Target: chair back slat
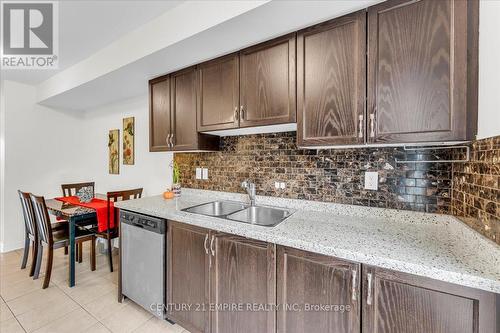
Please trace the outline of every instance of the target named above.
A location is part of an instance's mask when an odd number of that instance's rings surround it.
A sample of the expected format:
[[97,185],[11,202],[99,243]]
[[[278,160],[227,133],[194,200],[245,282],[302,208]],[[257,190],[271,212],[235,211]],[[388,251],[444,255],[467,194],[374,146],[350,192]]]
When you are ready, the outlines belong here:
[[[110,228],[110,218],[111,212],[110,208],[111,202],[124,201],[132,199],[137,199],[142,197],[143,188],[138,188],[136,189],[127,190],[119,191],[107,192],[107,203],[108,211],[107,224],[107,228],[108,232]],[[115,229],[117,226],[117,215],[115,212],[114,217],[114,223]]]
[[82,183],[62,184],[61,186],[63,194],[64,197],[73,196],[82,188],[91,186],[93,190],[93,196],[95,196],[95,182],[84,182],[86,183]]
[[36,234],[36,223],[33,209],[30,197],[30,193],[18,190],[18,193],[20,198],[23,214],[25,225],[26,230],[29,235],[35,236]]
[[43,196],[36,196],[30,193],[30,196],[39,233],[39,239],[44,242],[49,244],[53,242],[52,233],[52,229],[50,220],[44,198]]

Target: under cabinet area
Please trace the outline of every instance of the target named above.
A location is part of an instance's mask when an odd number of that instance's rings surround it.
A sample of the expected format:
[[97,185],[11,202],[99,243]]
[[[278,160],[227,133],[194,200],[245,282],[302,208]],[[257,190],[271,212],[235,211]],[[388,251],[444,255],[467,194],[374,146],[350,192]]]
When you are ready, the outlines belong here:
[[337,258],[202,228],[168,220],[167,235],[167,310],[167,317],[193,332],[218,333],[276,332],[283,333],[305,332],[346,333],[370,332],[399,333],[499,333],[500,295],[432,279],[361,264]]

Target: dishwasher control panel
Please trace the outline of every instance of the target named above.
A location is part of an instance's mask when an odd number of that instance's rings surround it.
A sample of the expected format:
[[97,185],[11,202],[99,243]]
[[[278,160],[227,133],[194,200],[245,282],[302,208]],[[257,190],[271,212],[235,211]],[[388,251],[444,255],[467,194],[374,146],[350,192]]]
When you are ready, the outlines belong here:
[[153,232],[161,234],[165,234],[165,220],[145,215],[122,210],[120,210],[120,222],[127,224]]

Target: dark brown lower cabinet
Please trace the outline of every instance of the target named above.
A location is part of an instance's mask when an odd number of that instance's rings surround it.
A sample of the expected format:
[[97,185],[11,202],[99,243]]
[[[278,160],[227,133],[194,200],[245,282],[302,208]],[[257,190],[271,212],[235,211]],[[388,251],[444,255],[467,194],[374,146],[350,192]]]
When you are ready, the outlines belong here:
[[192,333],[209,332],[209,312],[205,310],[209,302],[208,281],[209,283],[209,256],[207,255],[206,248],[208,241],[209,231],[205,229],[180,223],[169,221],[167,235],[167,249],[168,253],[167,268],[167,317],[189,330]]
[[213,307],[211,313],[211,325],[213,333],[252,333],[275,332],[275,326],[276,274],[275,245],[228,234],[216,233],[211,248],[213,255],[211,271],[210,292],[210,301]]
[[169,220],[167,238],[168,263],[167,300],[167,317],[194,333],[302,333],[307,332],[340,333],[500,333],[500,295],[418,276],[360,264],[336,258],[213,231]]
[[363,266],[363,332],[409,333],[500,333],[499,319],[500,305],[500,296],[495,294],[431,279],[374,267]]
[[277,251],[277,301],[278,305],[277,332],[282,333],[302,332],[347,333],[360,332],[360,264],[353,263],[335,258],[290,248],[278,246]]

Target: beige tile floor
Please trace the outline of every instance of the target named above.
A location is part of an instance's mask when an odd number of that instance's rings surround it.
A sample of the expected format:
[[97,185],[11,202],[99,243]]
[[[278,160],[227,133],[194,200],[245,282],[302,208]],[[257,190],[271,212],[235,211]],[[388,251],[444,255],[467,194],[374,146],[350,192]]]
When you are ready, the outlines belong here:
[[[38,333],[47,332],[53,333],[104,332],[126,333],[130,332],[153,333],[157,332],[172,333],[190,333],[178,325],[172,325],[166,321],[160,320],[127,299],[122,303],[117,303],[117,272],[110,273],[106,256],[101,254],[97,254],[97,271],[91,272],[89,265],[89,250],[87,243],[84,253],[83,263],[76,264],[76,285],[73,289],[67,286],[68,267],[68,256],[64,255],[63,249],[55,250],[54,263],[49,289],[42,289],[43,275],[37,280],[28,277],[30,260],[26,269],[20,270],[22,250],[13,251],[8,253],[0,254],[0,333],[34,332]],[[115,268],[119,268],[116,255],[114,261]],[[45,268],[45,260],[42,264],[42,272]]]

